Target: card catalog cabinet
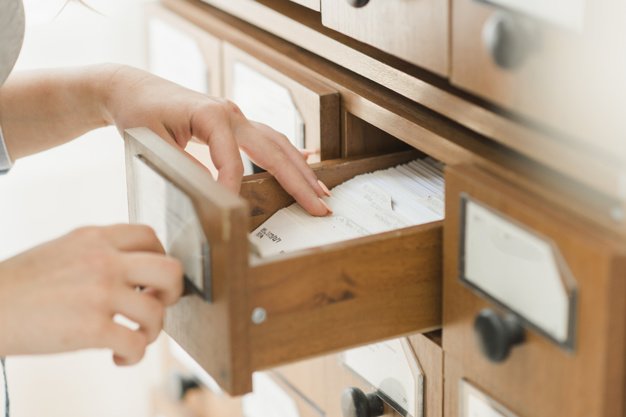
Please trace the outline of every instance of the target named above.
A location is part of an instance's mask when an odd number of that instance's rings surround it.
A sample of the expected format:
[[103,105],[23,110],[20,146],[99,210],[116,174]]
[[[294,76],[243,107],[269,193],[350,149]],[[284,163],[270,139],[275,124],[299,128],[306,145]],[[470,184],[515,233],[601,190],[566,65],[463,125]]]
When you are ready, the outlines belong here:
[[[539,3],[510,0],[362,0],[161,0],[162,16],[171,15],[219,41],[220,94],[284,123],[293,134],[294,142],[309,149],[320,148],[322,162],[312,165],[319,178],[331,187],[364,172],[394,165],[425,154],[446,164],[446,220],[263,260],[251,255],[247,234],[292,200],[268,174],[245,176],[239,197],[225,191],[183,154],[141,129],[127,133],[127,157],[132,179],[132,159],[138,156],[191,198],[211,250],[210,297],[187,296],[168,312],[165,329],[228,394],[240,395],[252,390],[253,373],[260,371],[311,407],[299,409],[302,415],[342,416],[341,397],[349,387],[349,401],[383,398],[383,415],[397,415],[380,386],[346,364],[346,352],[398,337],[407,340],[417,366],[405,365],[404,373],[421,368],[423,417],[499,416],[512,417],[576,416],[626,417],[626,177],[622,109],[626,107],[626,55],[614,52],[623,50],[624,4],[610,0]],[[263,95],[247,94],[249,84],[265,84]],[[371,360],[379,369],[392,368],[392,359]],[[290,117],[277,117],[273,106],[286,108]],[[132,205],[138,185],[131,182],[128,190]],[[594,47],[606,39],[606,49]]]
[[[447,169],[445,244],[443,345],[446,355],[446,416],[473,415],[459,413],[455,405],[462,378],[478,387],[517,416],[624,416],[626,349],[626,242],[612,236],[611,232],[597,227],[488,172],[472,166],[461,166]],[[448,375],[448,364],[455,364]]]

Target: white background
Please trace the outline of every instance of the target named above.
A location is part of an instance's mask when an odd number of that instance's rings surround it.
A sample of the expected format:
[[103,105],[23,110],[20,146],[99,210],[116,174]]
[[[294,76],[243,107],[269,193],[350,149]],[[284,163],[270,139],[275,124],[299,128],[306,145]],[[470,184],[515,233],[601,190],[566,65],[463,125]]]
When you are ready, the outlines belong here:
[[[18,161],[12,171],[0,179],[0,260],[83,225],[123,222],[127,220],[122,142],[114,127],[93,132],[68,145]],[[159,348],[153,347],[140,365],[129,368],[117,368],[113,364],[107,351],[94,351],[39,357],[8,358],[9,383],[13,417],[133,416],[142,417],[150,415],[150,391],[159,381],[161,373]],[[72,1],[56,19],[55,15],[63,4],[63,0],[25,0],[27,20],[27,33],[17,69],[42,68],[108,62],[120,62],[142,67],[145,63],[143,27],[140,0],[85,0],[105,16],[99,15]]]

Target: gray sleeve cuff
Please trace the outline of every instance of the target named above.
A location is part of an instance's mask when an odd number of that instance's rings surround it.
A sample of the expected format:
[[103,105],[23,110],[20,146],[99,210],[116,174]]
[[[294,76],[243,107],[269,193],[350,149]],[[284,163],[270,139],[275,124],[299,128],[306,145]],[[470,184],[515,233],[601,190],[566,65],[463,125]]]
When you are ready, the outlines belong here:
[[6,173],[10,170],[12,166],[12,162],[8,153],[2,132],[1,126],[0,129],[0,175]]

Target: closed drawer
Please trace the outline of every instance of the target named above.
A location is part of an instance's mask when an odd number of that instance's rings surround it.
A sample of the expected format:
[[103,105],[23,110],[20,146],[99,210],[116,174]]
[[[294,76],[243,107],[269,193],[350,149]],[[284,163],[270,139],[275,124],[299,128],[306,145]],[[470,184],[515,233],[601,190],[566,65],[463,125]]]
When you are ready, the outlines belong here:
[[623,48],[616,43],[623,42],[626,32],[624,25],[625,5],[610,1],[568,1],[552,3],[511,0],[480,1],[476,0],[452,0],[452,48],[451,81],[460,87],[498,104],[537,124],[556,130],[602,151],[617,152],[626,130],[622,122],[622,110],[626,104],[626,85],[623,81],[626,68],[626,55],[612,53]]
[[444,309],[443,344],[447,365],[457,363],[455,376],[446,378],[446,395],[452,402],[446,413],[447,417],[467,415],[457,413],[458,390],[464,387],[463,378],[517,416],[624,416],[624,373],[626,353],[626,310],[624,300],[626,293],[626,245],[607,231],[589,223],[494,175],[472,166],[448,168],[446,176],[446,210],[444,272]]
[[[212,180],[211,176],[182,152],[163,141],[147,129],[131,129],[126,134],[126,149],[131,220],[137,218],[139,198],[148,196],[150,201],[168,198],[165,191],[153,198],[151,192],[163,186],[162,176],[177,190],[173,195],[186,197],[199,217],[200,226],[186,231],[200,234],[207,241],[202,247],[206,269],[198,283],[208,295],[208,302],[197,296],[185,297],[167,313],[165,329],[227,392],[236,395],[250,390],[250,377],[253,371],[356,345],[412,332],[428,331],[440,326],[441,260],[441,221],[297,252],[278,258],[259,259],[250,254],[248,234],[272,214],[293,201],[270,175],[260,174],[247,178],[242,185],[243,199],[228,192]],[[358,174],[399,164],[417,157],[415,152],[354,160],[326,161],[314,167],[319,178],[331,188]],[[136,178],[139,169],[149,169],[151,181],[157,176],[157,184],[148,188]]]
[[322,0],[322,21],[324,25],[414,64],[444,76],[448,76],[448,17],[449,7],[447,1],[431,0]]
[[224,91],[225,97],[235,102],[249,119],[265,123],[286,136],[298,149],[306,149],[315,153],[309,158],[310,162],[340,157],[340,96],[336,90],[319,81],[314,79],[291,67],[275,62],[263,62],[250,54],[228,43],[224,43],[223,56]]
[[[401,415],[435,417],[442,417],[443,373],[443,357],[440,331],[426,334],[417,334],[401,339],[392,340],[364,347],[365,348],[315,358],[276,368],[275,373],[321,408],[327,416],[342,417],[342,400],[346,400],[346,390],[360,389],[364,394],[378,395],[384,404],[384,415],[393,416]],[[411,397],[408,391],[414,391]]]

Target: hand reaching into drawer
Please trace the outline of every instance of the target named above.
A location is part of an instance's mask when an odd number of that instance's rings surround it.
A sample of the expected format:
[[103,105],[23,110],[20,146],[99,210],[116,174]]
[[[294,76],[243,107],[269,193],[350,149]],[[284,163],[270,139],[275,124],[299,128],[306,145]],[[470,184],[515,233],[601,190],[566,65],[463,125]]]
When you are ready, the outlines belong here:
[[320,216],[328,214],[329,210],[321,198],[326,193],[301,154],[284,135],[263,124],[249,121],[234,103],[210,97],[181,87],[173,83],[129,67],[121,67],[112,78],[110,97],[107,110],[113,123],[122,131],[127,128],[137,126],[147,126],[168,142],[172,142],[184,149],[189,141],[193,140],[208,145],[212,160],[218,171],[218,182],[238,193],[243,175],[243,169],[239,148],[243,149],[256,164],[274,175],[282,186],[311,214]]

